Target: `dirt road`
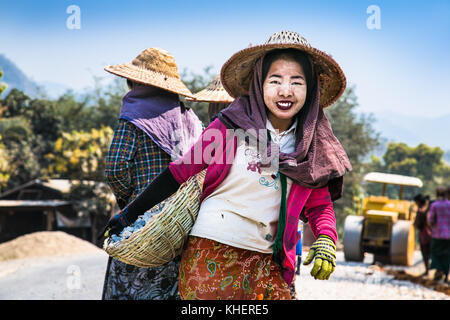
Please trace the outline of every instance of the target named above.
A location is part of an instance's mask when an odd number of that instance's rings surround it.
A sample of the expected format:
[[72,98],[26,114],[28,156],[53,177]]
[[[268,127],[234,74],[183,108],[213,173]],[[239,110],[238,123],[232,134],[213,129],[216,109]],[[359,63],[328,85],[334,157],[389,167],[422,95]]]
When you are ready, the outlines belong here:
[[80,254],[69,257],[44,257],[29,259],[12,260],[4,262],[0,262],[0,270],[3,270],[3,277],[0,271],[0,299],[25,300],[96,300],[101,298],[103,281],[108,255],[101,251],[98,253]]
[[[29,259],[20,259],[0,262],[0,299],[29,300],[41,299],[46,300],[93,300],[100,299],[107,260],[107,254],[100,251],[97,253],[79,254],[68,257],[44,257]],[[398,280],[392,275],[386,273],[377,266],[371,265],[371,256],[366,257],[363,263],[344,262],[343,252],[338,252],[337,269],[328,281],[314,280],[309,274],[312,266],[302,266],[301,275],[295,280],[299,299],[304,300],[314,300],[318,299],[331,300],[376,300],[380,299],[389,300],[411,300],[415,299],[440,300],[450,300],[450,296],[411,282]],[[423,269],[420,259],[420,253],[416,251],[416,264],[408,269],[420,273]]]

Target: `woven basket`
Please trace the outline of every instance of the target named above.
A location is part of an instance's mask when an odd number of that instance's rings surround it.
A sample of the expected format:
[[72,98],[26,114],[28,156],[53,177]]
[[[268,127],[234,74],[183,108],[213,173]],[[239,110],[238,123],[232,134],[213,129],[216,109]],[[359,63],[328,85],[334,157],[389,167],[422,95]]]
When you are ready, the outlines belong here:
[[197,217],[200,206],[200,199],[206,170],[204,170],[181,185],[178,191],[167,199],[150,209],[151,213],[155,213],[145,225],[145,226],[132,233],[130,237],[114,243],[108,237],[104,243],[103,248],[109,255],[127,264],[134,265],[140,267],[153,267],[162,265],[170,261],[180,254]]

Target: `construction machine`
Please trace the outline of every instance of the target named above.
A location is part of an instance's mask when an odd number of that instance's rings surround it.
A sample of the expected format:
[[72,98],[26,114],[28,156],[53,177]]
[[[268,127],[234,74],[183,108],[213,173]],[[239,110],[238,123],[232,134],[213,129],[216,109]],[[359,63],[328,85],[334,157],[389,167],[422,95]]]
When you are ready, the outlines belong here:
[[[403,193],[405,187],[422,187],[423,183],[419,178],[400,175],[376,172],[370,172],[364,176],[363,180],[370,183],[382,183],[382,189],[381,196],[370,195],[362,199],[359,211],[357,215],[351,215],[347,216],[344,224],[344,235],[343,239],[344,255],[346,261],[363,261],[365,252],[374,254],[374,262],[376,261],[387,264],[400,265],[412,265],[415,246],[415,238],[414,221],[417,210],[417,205],[412,201],[402,199]],[[395,185],[399,186],[399,192],[398,199],[390,199],[386,194],[387,185]]]

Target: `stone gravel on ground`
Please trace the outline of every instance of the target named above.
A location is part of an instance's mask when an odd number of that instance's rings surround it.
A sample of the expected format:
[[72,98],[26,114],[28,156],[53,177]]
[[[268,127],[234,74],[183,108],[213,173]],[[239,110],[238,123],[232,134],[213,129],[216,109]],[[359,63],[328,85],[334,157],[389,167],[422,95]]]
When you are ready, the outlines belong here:
[[[61,256],[19,259],[0,262],[0,299],[23,300],[100,300],[108,256],[105,252],[99,251],[67,256]],[[434,300],[450,300],[450,296],[407,281],[396,280],[393,275],[386,274],[377,265],[371,265],[371,256],[365,258],[364,263],[344,262],[343,252],[337,251],[337,268],[328,281],[314,280],[309,273],[313,266],[301,266],[301,275],[296,278],[296,287],[299,300]],[[416,264],[411,268],[421,269],[420,253],[416,252]]]
[[[323,300],[450,300],[450,296],[445,294],[408,281],[398,280],[392,275],[387,274],[378,266],[372,264],[373,256],[369,255],[365,258],[363,263],[351,262],[345,262],[342,251],[337,251],[337,268],[328,281],[315,280],[311,277],[310,272],[313,266],[302,266],[300,276],[296,278],[296,291],[300,300],[314,300],[318,299]],[[410,272],[419,274],[424,271],[419,251],[415,252],[415,262],[413,266],[409,268]],[[388,266],[383,266],[383,268],[401,269],[400,267]]]

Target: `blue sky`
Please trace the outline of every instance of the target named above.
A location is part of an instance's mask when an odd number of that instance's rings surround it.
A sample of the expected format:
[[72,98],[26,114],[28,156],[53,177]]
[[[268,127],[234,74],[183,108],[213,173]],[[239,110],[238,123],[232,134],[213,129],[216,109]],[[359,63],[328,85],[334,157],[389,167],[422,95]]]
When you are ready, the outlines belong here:
[[[450,0],[424,1],[300,1],[189,1],[90,1],[80,0],[26,1],[0,1],[0,51],[13,61],[29,76],[36,81],[50,81],[63,84],[77,90],[93,86],[93,75],[112,79],[102,68],[106,65],[130,61],[142,50],[149,47],[159,47],[168,50],[175,58],[180,71],[185,67],[197,73],[210,64],[218,74],[222,64],[234,53],[250,44],[263,43],[272,33],[282,30],[292,30],[300,33],[314,46],[331,54],[344,70],[349,84],[355,86],[361,111],[436,117],[450,113],[449,91],[450,87]],[[68,30],[66,8],[74,3],[81,9],[81,30]],[[371,4],[380,7],[381,30],[369,30],[365,24],[370,15],[366,11]]]

